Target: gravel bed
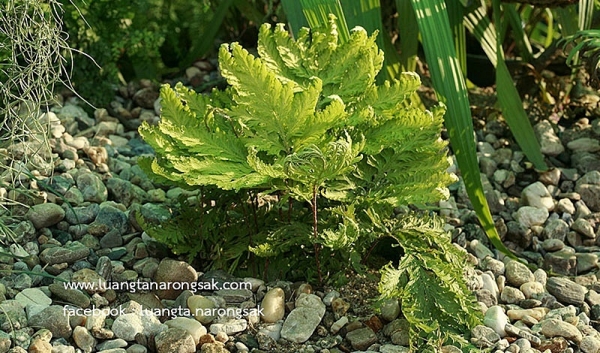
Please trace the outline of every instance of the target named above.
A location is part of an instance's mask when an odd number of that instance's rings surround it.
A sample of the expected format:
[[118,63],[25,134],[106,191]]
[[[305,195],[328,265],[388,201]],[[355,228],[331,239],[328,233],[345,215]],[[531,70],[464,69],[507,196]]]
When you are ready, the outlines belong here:
[[[365,276],[349,275],[349,284],[339,288],[313,288],[310,283],[267,282],[254,278],[234,278],[222,271],[199,272],[184,260],[162,254],[156,243],[141,230],[133,215],[136,211],[159,221],[169,216],[169,206],[181,195],[194,193],[177,188],[166,191],[155,187],[136,164],[136,158],[153,152],[139,137],[136,130],[142,121],[157,122],[159,112],[158,89],[148,82],[121,88],[109,108],[96,110],[91,117],[70,98],[43,117],[52,123],[52,137],[49,149],[30,142],[12,145],[5,152],[18,158],[34,148],[41,157],[56,157],[53,165],[35,156],[17,166],[30,171],[43,183],[21,178],[23,194],[0,189],[1,196],[32,206],[11,208],[14,215],[22,218],[14,226],[16,239],[4,239],[3,251],[14,256],[0,256],[0,352],[104,352],[108,353],[181,352],[408,352],[408,323],[403,317],[397,300],[387,301],[376,314],[371,305],[377,295],[375,270]],[[477,270],[466,278],[485,315],[484,323],[471,331],[471,342],[483,350],[514,353],[551,352],[600,353],[600,283],[597,278],[600,239],[600,122],[596,100],[588,97],[588,116],[559,127],[543,119],[535,125],[542,149],[553,169],[538,174],[510,141],[506,126],[493,120],[477,131],[479,161],[491,210],[505,244],[524,260],[520,263],[492,251],[482,229],[478,225],[462,184],[453,185],[451,198],[438,204],[456,243],[466,249]],[[197,86],[216,78],[210,63],[202,62],[186,71],[186,81]],[[183,288],[150,288],[150,283],[177,283],[190,285],[200,282],[208,287],[194,291]],[[92,283],[89,287],[66,288],[64,283]],[[11,170],[1,175],[6,182],[12,179]],[[120,283],[134,283],[136,287],[113,287]],[[442,352],[460,352],[457,348],[448,346]],[[29,272],[44,272],[52,276],[36,276]]]

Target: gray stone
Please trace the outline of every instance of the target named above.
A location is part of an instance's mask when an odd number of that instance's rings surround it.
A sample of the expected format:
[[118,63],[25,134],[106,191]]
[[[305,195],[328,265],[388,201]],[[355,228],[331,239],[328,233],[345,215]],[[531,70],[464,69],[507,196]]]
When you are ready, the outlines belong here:
[[551,238],[544,240],[541,245],[544,250],[547,251],[551,252],[558,251],[562,250],[565,246],[564,242],[559,239]]
[[[167,258],[161,261],[157,269],[154,280],[156,282],[169,282],[171,283],[176,282],[183,283],[181,282],[194,283],[198,281],[198,274],[194,268],[184,261],[179,261]],[[182,290],[176,290],[169,286],[169,289],[161,290],[157,291],[157,296],[162,299],[176,299],[179,294],[181,294]]]
[[594,253],[576,253],[575,255],[577,259],[577,274],[582,274],[589,271],[598,268],[598,255]]
[[549,215],[549,211],[545,208],[538,208],[530,206],[523,206],[517,210],[515,215],[515,219],[524,227],[528,229],[536,225],[543,225]]
[[96,175],[90,172],[81,172],[76,179],[77,187],[81,192],[85,201],[96,203],[101,203],[107,200],[108,194],[106,187],[100,178]]
[[75,343],[83,352],[88,353],[92,352],[96,346],[96,340],[85,327],[80,326],[76,326],[73,330],[72,336]]
[[575,191],[580,194],[582,199],[585,203],[587,207],[591,210],[595,212],[600,212],[600,171],[595,170],[587,173],[577,181]]
[[170,328],[179,328],[184,330],[188,332],[193,338],[196,345],[200,342],[200,337],[206,334],[207,330],[202,324],[197,321],[193,319],[182,317],[178,317],[171,320],[166,321],[165,324]]
[[100,343],[96,346],[97,351],[101,351],[108,350],[118,348],[123,348],[127,347],[128,343],[125,340],[121,339],[110,339],[112,340],[107,340]]
[[44,204],[33,205],[28,211],[26,215],[27,219],[32,222],[35,228],[38,229],[49,227],[54,225],[58,223],[64,219],[65,215],[65,211],[59,205],[50,203],[42,203]]
[[49,285],[49,291],[58,298],[69,303],[73,304],[78,307],[83,308],[89,307],[90,303],[90,298],[82,292],[76,289],[65,288],[64,284],[60,283],[54,283]]
[[196,344],[191,334],[183,329],[174,327],[166,330],[158,334],[155,339],[157,353],[191,353],[196,352]]
[[365,350],[373,344],[377,342],[377,337],[371,328],[367,327],[354,330],[346,334],[346,337],[350,342],[353,348],[357,350]]
[[131,206],[132,203],[136,202],[142,204],[147,201],[148,197],[146,192],[138,186],[133,184],[129,181],[118,178],[109,178],[106,185],[108,190],[109,195],[114,199],[125,205],[127,207]]
[[569,228],[568,224],[564,221],[560,219],[550,219],[544,228],[544,234],[547,239],[557,239],[563,242],[565,241]]
[[79,260],[86,258],[89,254],[90,250],[84,245],[78,241],[74,241],[65,245],[61,247],[54,247],[43,250],[39,257],[42,262],[46,264],[51,265],[63,263],[73,263]]
[[4,300],[0,305],[0,329],[5,332],[10,332],[21,329],[27,326],[27,317],[24,308],[18,301],[14,300]]
[[123,339],[126,341],[134,341],[137,333],[143,333],[144,329],[140,315],[133,313],[127,313],[116,318],[113,323],[111,329],[114,333],[117,338]]
[[100,209],[99,204],[93,203],[87,206],[73,207],[67,207],[65,214],[65,220],[71,224],[75,225],[82,224],[88,224],[94,221],[97,216]]
[[566,278],[556,277],[550,277],[547,281],[546,288],[550,294],[554,296],[561,302],[566,304],[581,305],[584,301],[585,295],[587,291],[585,287],[574,282]]
[[476,325],[471,331],[471,342],[479,347],[491,347],[492,345],[500,340],[500,336],[493,329],[486,326],[480,325]]
[[524,283],[536,280],[532,272],[527,266],[523,264],[518,261],[511,260],[506,264],[505,275],[507,280],[510,285],[518,288]]
[[579,329],[573,325],[569,323],[555,319],[546,319],[541,324],[541,333],[548,338],[557,337],[557,336],[567,338],[565,339],[571,340],[577,343],[581,342],[583,337]]
[[507,334],[505,330],[505,326],[509,323],[508,316],[505,314],[503,309],[499,306],[492,306],[486,311],[483,322],[484,325],[492,329],[501,337],[505,337]]
[[600,352],[600,341],[597,337],[591,336],[585,336],[581,341],[579,347],[583,353],[596,353]]
[[544,184],[540,182],[536,182],[529,185],[523,189],[522,194],[522,199],[525,205],[532,206],[538,208],[546,208],[548,211],[552,211],[554,208],[554,201],[548,190]]
[[574,253],[565,250],[561,250],[556,252],[548,253],[544,256],[544,263],[543,265],[544,269],[551,271],[555,273],[563,275],[572,276],[577,274],[577,259]]
[[297,343],[302,343],[308,340],[319,324],[325,313],[326,309],[320,298],[315,295],[302,293],[296,300],[296,306],[294,310],[292,310],[284,322],[281,332],[281,336],[285,339]]
[[575,221],[571,226],[572,229],[585,237],[591,239],[595,239],[596,235],[595,235],[593,227],[586,219],[580,218],[576,220]]
[[547,120],[543,120],[534,126],[534,130],[539,141],[542,153],[551,156],[556,156],[564,152],[564,147],[560,139],[556,134],[553,129],[552,125]]
[[109,205],[105,204],[100,207],[96,220],[89,225],[88,230],[89,233],[96,236],[102,236],[114,230],[119,236],[123,234],[128,230],[129,224],[127,215],[119,209]]
[[389,337],[394,344],[402,346],[408,346],[410,343],[410,326],[409,322],[405,319],[397,319],[384,326],[383,330],[383,334]]
[[214,335],[216,335],[220,333],[224,333],[228,335],[232,335],[247,330],[247,321],[244,319],[230,319],[221,323],[211,324],[210,328],[210,332]]
[[587,138],[583,137],[585,138],[581,138],[574,140],[570,141],[567,145],[567,147],[575,152],[596,152],[600,150],[600,142],[596,139]]
[[29,319],[28,324],[33,327],[42,327],[47,329],[51,332],[53,337],[67,339],[71,336],[72,330],[69,321],[69,316],[65,314],[65,309],[61,306],[57,305],[53,305],[46,308],[39,313]]
[[503,290],[501,294],[500,299],[503,303],[510,304],[517,304],[521,301],[525,299],[525,295],[518,289],[513,287],[507,286],[503,289]]
[[53,301],[41,290],[37,288],[27,288],[16,294],[15,299],[18,302],[24,307],[26,307],[29,305],[36,305],[49,306]]
[[381,316],[386,321],[390,322],[396,319],[399,315],[401,311],[398,299],[392,298],[383,301],[380,306]]

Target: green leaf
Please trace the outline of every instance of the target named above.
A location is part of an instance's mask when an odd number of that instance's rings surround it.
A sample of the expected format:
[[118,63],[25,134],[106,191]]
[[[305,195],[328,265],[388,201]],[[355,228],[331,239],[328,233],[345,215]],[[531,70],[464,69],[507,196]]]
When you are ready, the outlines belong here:
[[412,4],[415,11],[422,36],[425,53],[428,59],[433,82],[438,94],[438,98],[448,106],[448,112],[446,116],[446,125],[450,137],[450,141],[458,163],[469,197],[486,233],[495,247],[507,255],[514,256],[503,244],[495,228],[483,189],[477,160],[473,126],[464,78],[461,73],[454,49],[449,22],[443,1],[439,0],[412,0]]

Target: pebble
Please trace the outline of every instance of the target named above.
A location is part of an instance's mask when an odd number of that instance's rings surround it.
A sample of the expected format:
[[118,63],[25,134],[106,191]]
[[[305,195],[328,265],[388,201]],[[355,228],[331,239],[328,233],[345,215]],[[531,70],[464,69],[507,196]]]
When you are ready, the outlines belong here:
[[157,353],[191,353],[196,352],[196,344],[191,334],[186,330],[177,327],[173,327],[159,333],[155,338],[156,349]]
[[262,301],[261,306],[263,310],[261,318],[263,322],[268,323],[273,323],[283,319],[285,312],[285,295],[284,291],[280,288],[273,288],[266,293]]
[[510,261],[506,264],[505,275],[507,281],[510,285],[518,288],[526,282],[530,282],[535,280],[534,276],[530,269],[525,265],[518,261],[512,260],[508,260]]
[[546,287],[547,291],[558,299],[561,302],[565,304],[581,305],[584,301],[585,295],[587,291],[585,287],[574,282],[566,278],[560,277],[551,277],[547,279]]
[[581,342],[583,337],[579,329],[573,325],[569,323],[555,319],[548,319],[541,322],[541,333],[548,338],[552,338],[557,336],[567,338],[565,339],[571,340],[577,343]]
[[88,331],[85,327],[80,326],[76,326],[73,331],[72,336],[76,344],[83,352],[87,353],[91,353],[94,349],[96,345],[96,340]]
[[182,317],[178,317],[171,320],[166,321],[165,323],[168,327],[173,328],[177,328],[182,329],[188,332],[192,337],[196,345],[199,343],[200,337],[207,333],[207,329],[201,324],[197,321],[193,319]]
[[60,247],[53,247],[43,250],[39,256],[39,258],[44,264],[51,265],[63,263],[74,263],[74,262],[85,258],[89,255],[90,251],[86,246],[79,242],[75,241]]
[[44,204],[33,205],[28,211],[26,215],[27,219],[32,222],[35,228],[38,229],[49,227],[54,225],[58,223],[63,220],[65,216],[65,212],[62,207],[56,204],[48,203],[42,203]]
[[590,171],[580,178],[576,183],[575,191],[580,194],[582,199],[587,207],[591,210],[595,212],[600,212],[600,171]]
[[302,343],[308,340],[319,324],[325,313],[326,309],[325,305],[320,298],[313,294],[308,294],[302,293],[296,300],[294,309],[289,314],[284,322],[281,332],[281,337],[292,342],[298,343]]
[[542,120],[534,126],[534,130],[539,141],[542,153],[551,156],[558,156],[559,154],[563,153],[565,149],[561,141],[554,131],[552,125],[546,120]]
[[[154,281],[156,282],[179,283],[194,283],[198,281],[198,274],[194,268],[184,261],[179,261],[167,258],[164,258],[159,264],[155,274]],[[162,299],[176,299],[179,294],[181,294],[182,290],[177,290],[171,287],[172,288],[157,291],[157,296]]]
[[505,314],[503,309],[499,306],[492,306],[486,311],[483,322],[484,325],[492,329],[501,337],[506,337],[507,334],[505,330],[505,326],[509,323],[509,317]]
[[347,333],[346,337],[350,342],[351,346],[356,350],[365,350],[373,344],[377,342],[377,337],[371,328],[367,327],[361,328]]
[[51,305],[29,319],[28,325],[34,327],[42,327],[47,329],[51,332],[53,337],[64,338],[66,339],[70,337],[73,332],[69,323],[69,316],[65,314],[64,307],[57,305]]
[[541,182],[536,182],[529,185],[523,189],[522,194],[522,200],[526,205],[538,208],[544,208],[548,210],[548,211],[552,211],[555,207],[553,199],[545,185]]
[[530,206],[523,206],[517,210],[516,214],[514,217],[523,227],[527,229],[537,225],[543,225],[549,216],[549,211],[545,208],[538,208]]
[[129,313],[122,315],[118,316],[114,321],[111,328],[117,338],[123,339],[126,341],[134,341],[135,337],[138,333],[142,333],[144,329],[140,315],[136,313]]

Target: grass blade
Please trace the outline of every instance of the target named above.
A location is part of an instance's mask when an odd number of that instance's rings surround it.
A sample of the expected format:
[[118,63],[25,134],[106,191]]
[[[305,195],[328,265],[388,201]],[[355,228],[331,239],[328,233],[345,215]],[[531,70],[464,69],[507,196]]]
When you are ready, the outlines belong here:
[[448,110],[445,117],[446,126],[450,136],[450,142],[455,154],[470,199],[482,225],[490,240],[496,248],[509,256],[515,257],[503,244],[495,227],[483,189],[479,168],[476,156],[476,147],[474,137],[474,130],[470,110],[465,81],[456,57],[447,13],[443,0],[411,0],[422,36],[425,53],[429,61],[429,69],[440,100],[447,104]]
[[309,27],[308,21],[306,19],[303,12],[301,3],[296,0],[282,0],[281,4],[286,15],[289,25],[291,31],[294,37],[297,37],[298,31],[303,27]]
[[336,23],[338,30],[340,42],[343,43],[349,41],[349,30],[345,18],[344,13],[339,0],[300,0],[304,14],[311,28],[321,27],[327,24],[329,20],[329,14],[335,15],[336,19]]
[[[400,50],[399,59],[402,66],[405,71],[415,71],[417,59],[419,40],[419,33],[418,26],[415,15],[411,5],[410,0],[396,0],[396,3],[398,15],[398,29],[400,37]],[[387,47],[386,49],[386,55],[388,54]]]
[[504,13],[511,27],[513,35],[515,38],[515,43],[523,60],[529,63],[533,61],[533,51],[529,39],[525,33],[524,28],[523,30],[522,20],[516,8],[515,4],[507,3],[503,5],[505,11]]

